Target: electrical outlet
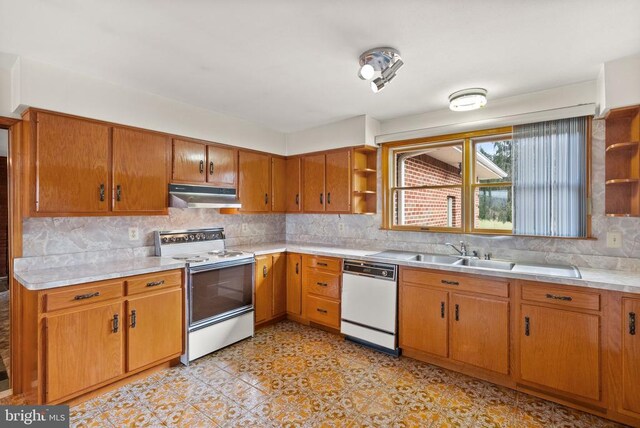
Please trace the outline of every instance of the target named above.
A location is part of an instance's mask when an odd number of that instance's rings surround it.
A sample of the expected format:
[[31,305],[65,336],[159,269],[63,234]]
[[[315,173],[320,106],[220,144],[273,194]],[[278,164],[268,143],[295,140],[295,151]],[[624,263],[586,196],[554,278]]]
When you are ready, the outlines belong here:
[[338,230],[340,233],[344,232],[345,226],[344,228],[344,223],[341,223],[341,221],[338,225]]
[[247,233],[249,229],[248,226],[248,224],[244,223],[242,223],[241,228],[242,233]]
[[139,229],[136,227],[130,227],[128,230],[129,241],[135,241],[139,240]]
[[607,232],[607,248],[621,248],[622,244],[622,236],[621,232]]

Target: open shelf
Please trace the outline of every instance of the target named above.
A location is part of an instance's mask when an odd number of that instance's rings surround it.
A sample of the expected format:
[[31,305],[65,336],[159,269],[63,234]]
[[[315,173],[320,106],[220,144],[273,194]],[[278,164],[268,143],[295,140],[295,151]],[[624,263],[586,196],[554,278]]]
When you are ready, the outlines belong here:
[[362,169],[354,169],[354,173],[365,174],[375,173],[378,171],[375,169],[369,168],[366,168]]
[[377,148],[366,146],[355,148],[353,154],[353,213],[372,215],[376,213],[377,209]]
[[367,194],[375,194],[378,192],[371,190],[358,190],[354,191],[354,194],[358,195]]
[[630,217],[640,216],[640,177],[640,161],[640,106],[632,106],[611,110],[606,118],[605,165],[605,215],[613,217]]

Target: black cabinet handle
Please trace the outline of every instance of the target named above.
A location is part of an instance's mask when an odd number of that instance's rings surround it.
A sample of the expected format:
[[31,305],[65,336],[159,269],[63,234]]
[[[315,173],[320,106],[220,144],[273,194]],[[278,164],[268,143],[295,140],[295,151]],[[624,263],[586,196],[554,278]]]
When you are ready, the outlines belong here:
[[131,311],[131,328],[135,328],[137,323],[137,314],[135,309]]
[[121,201],[122,192],[121,185],[117,185],[116,188],[116,199],[118,202]]
[[321,313],[325,313],[324,314],[328,313],[328,311],[324,309],[318,308],[317,307],[317,311]]
[[331,202],[331,194],[329,191],[327,194],[327,204],[330,204]]
[[319,266],[327,267],[328,265],[327,263],[321,262],[316,262],[316,265]]
[[629,312],[628,317],[629,315],[629,334],[631,335],[635,335],[636,333],[636,316],[635,312]]
[[296,194],[295,199],[295,204],[298,205],[299,205],[299,194]]
[[117,333],[119,330],[119,316],[118,314],[114,314],[112,321],[112,331],[113,333]]
[[328,286],[328,283],[324,282],[317,282],[315,283],[319,286],[326,287]]
[[74,296],[74,300],[82,300],[91,298],[95,297],[100,296],[100,292],[94,292],[90,293],[79,295]]
[[299,263],[296,263],[295,268],[295,273],[298,274],[299,272]]
[[459,283],[458,281],[454,281],[446,280],[442,279],[441,282],[442,284],[451,285],[459,285]]
[[555,295],[553,294],[547,293],[545,298],[552,299],[566,301],[572,301],[572,297],[568,296]]
[[445,302],[441,302],[440,310],[441,316],[441,318],[445,319]]
[[324,196],[322,192],[320,195],[320,204],[323,205],[324,203],[324,198],[323,200]]
[[153,287],[161,285],[162,285],[166,282],[163,280],[159,280],[161,281],[148,282],[146,285],[146,287]]
[[99,199],[102,203],[105,199],[105,186],[104,184],[100,184],[99,189]]
[[201,174],[204,173],[204,160],[200,160],[199,165],[199,171]]
[[212,175],[214,174],[214,164],[212,160],[209,165],[209,174]]
[[455,304],[455,320],[458,321],[459,321],[459,304]]
[[266,206],[268,203],[268,193],[265,193],[264,199],[265,203]]
[[263,277],[266,278],[267,276],[267,266],[265,266],[267,265],[263,266]]
[[530,319],[527,315],[524,319],[525,323],[525,336],[530,336]]

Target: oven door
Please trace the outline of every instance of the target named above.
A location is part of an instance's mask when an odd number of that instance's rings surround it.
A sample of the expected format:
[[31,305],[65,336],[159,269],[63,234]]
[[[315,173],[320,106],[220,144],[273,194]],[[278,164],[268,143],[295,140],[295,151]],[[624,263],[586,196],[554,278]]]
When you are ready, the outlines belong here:
[[205,266],[194,267],[189,269],[189,331],[193,331],[253,310],[254,258],[234,261]]

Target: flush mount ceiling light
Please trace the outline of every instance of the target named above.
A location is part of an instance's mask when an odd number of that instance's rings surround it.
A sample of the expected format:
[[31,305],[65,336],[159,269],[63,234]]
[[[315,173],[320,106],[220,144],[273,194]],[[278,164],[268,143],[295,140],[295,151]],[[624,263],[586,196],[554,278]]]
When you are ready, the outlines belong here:
[[[381,91],[395,76],[397,71],[402,67],[403,62],[400,56],[400,52],[396,49],[388,47],[381,47],[368,50],[361,54],[359,59],[360,67],[358,75],[362,80],[369,80],[374,79],[371,83],[371,88],[374,93]],[[375,79],[376,74],[380,74]]]
[[487,102],[487,90],[482,88],[471,88],[462,90],[452,93],[449,97],[450,109],[453,111],[468,111],[478,109],[484,107]]

